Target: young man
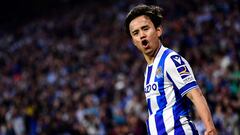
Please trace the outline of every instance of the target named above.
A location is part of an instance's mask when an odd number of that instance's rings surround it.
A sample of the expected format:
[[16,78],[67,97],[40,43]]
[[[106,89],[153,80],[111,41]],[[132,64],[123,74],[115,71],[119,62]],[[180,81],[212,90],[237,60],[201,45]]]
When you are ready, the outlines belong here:
[[174,51],[163,46],[161,42],[161,38],[163,30],[161,25],[162,19],[161,11],[160,7],[143,5],[138,5],[131,10],[128,14],[125,21],[125,27],[127,32],[131,37],[134,44],[140,51],[143,55],[147,63],[146,71],[145,73],[144,90],[146,97],[149,115],[148,121],[146,121],[149,135],[161,135],[165,134],[178,135],[194,135],[198,134],[193,123],[190,119],[189,112],[189,105],[187,104],[188,98],[192,101],[196,108],[196,109],[205,125],[206,130],[204,135],[216,135],[216,132],[207,103],[197,84],[190,66],[186,60]]

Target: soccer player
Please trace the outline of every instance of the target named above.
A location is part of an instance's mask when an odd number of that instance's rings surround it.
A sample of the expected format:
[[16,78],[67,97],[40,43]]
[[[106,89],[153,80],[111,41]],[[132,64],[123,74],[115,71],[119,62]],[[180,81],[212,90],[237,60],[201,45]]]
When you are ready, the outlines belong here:
[[205,135],[217,135],[216,130],[212,120],[210,112],[206,101],[195,79],[191,68],[187,61],[176,52],[163,46],[161,42],[161,37],[163,32],[162,25],[162,21],[161,8],[157,6],[151,6],[140,4],[131,10],[126,17],[125,24],[126,31],[130,36],[134,44],[140,51],[143,55],[147,63],[146,71],[145,73],[144,90],[148,107],[149,117],[146,122],[149,135],[163,135],[167,134],[172,135],[196,135],[198,132],[190,118],[189,113],[189,105],[187,101],[192,101],[206,128]]

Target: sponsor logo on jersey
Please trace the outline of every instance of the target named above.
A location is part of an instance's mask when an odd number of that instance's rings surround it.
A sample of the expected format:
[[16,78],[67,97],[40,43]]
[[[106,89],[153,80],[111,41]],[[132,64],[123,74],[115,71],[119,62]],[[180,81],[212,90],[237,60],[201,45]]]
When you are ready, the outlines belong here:
[[183,79],[189,76],[190,75],[191,75],[188,69],[185,64],[182,60],[181,56],[177,55],[173,55],[175,56],[171,56],[171,58],[173,61],[177,69],[177,70],[179,73],[182,79]]
[[183,63],[181,56],[177,55],[173,55],[172,57],[171,55],[171,58],[175,64],[177,68],[178,67],[182,65],[184,65],[184,61]]
[[191,75],[189,71],[185,65],[182,66],[178,67],[177,68],[177,69],[182,79],[186,78],[187,76]]
[[145,86],[144,91],[146,95],[147,98],[151,96],[156,96],[160,95],[158,88],[158,83],[156,82],[152,83],[149,83],[149,84]]
[[183,80],[185,84],[192,82],[194,80],[192,76],[189,76],[183,79]]

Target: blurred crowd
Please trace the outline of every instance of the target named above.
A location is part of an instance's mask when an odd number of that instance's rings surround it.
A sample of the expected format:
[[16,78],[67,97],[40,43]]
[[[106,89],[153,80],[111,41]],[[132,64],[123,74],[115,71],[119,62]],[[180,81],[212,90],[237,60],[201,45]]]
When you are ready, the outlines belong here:
[[[126,135],[143,135],[147,134],[145,123],[147,117],[145,97],[143,90],[143,75],[146,64],[144,59],[131,42],[130,38],[124,33],[123,25],[125,16],[129,10],[140,1],[136,0],[106,2],[94,1],[90,4],[82,4],[34,19],[10,32],[0,31],[0,135]],[[210,107],[215,125],[220,135],[240,135],[240,29],[240,0],[196,0],[192,1],[188,0],[178,1],[170,0],[166,1],[158,0],[159,4],[164,10],[164,45],[178,52],[188,60],[194,72],[195,77],[205,96]],[[204,126],[193,108],[192,112],[194,121],[200,134],[204,133]]]

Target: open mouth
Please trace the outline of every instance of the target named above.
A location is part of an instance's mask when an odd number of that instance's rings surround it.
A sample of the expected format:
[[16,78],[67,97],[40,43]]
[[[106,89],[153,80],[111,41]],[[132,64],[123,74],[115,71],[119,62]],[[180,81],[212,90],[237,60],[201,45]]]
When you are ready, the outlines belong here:
[[143,46],[147,46],[149,42],[147,40],[143,40],[142,43]]

